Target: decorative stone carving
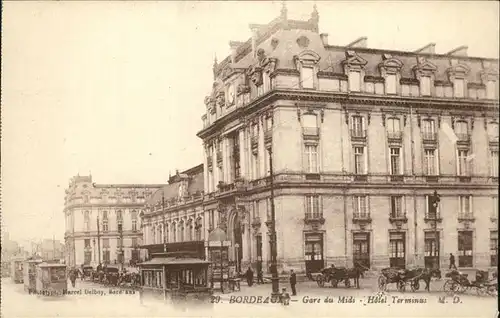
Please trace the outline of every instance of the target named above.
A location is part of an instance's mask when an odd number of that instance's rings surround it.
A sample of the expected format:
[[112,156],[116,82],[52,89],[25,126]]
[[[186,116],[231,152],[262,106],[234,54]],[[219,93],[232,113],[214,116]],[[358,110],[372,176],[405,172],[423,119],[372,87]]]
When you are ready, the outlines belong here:
[[262,85],[263,81],[262,76],[262,70],[260,67],[254,66],[250,66],[247,71],[247,74],[254,85],[258,86]]
[[274,50],[275,50],[279,43],[279,40],[277,38],[273,38],[271,41],[271,46],[273,49]]
[[222,78],[226,78],[230,76],[234,71],[232,67],[229,65],[227,66],[223,69],[223,70],[221,74],[222,74]]
[[300,36],[296,41],[299,47],[305,49],[303,48],[307,48],[309,46],[310,40],[305,36]]
[[237,87],[237,94],[238,96],[244,94],[246,94],[250,92],[250,87],[247,85],[243,84],[239,84]]
[[259,63],[263,63],[262,62],[266,57],[266,55],[264,49],[260,48],[257,51],[257,61],[258,59]]
[[225,105],[225,95],[223,91],[219,91],[216,96],[216,102],[217,106],[222,107]]

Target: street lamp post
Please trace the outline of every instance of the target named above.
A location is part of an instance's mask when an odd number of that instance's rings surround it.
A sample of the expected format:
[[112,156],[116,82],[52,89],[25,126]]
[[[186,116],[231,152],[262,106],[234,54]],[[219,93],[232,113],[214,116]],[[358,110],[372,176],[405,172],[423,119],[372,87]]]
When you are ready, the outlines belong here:
[[93,241],[93,253],[94,251],[93,255],[94,253],[93,257],[94,263],[96,260],[96,243],[95,236],[92,241]]
[[268,150],[269,154],[270,176],[270,192],[271,214],[271,229],[270,227],[271,235],[270,241],[271,249],[271,255],[272,291],[272,297],[278,297],[279,293],[279,279],[277,271],[277,249],[276,226],[275,208],[274,201],[274,181],[272,153],[272,145]]
[[236,264],[236,272],[238,273],[240,272],[239,255],[239,248],[240,246],[237,242],[235,245]]
[[438,265],[440,261],[440,240],[437,226],[438,222],[438,206],[440,201],[440,197],[437,192],[436,190],[435,190],[432,197],[432,205],[434,216],[434,233],[436,241],[436,260],[434,266],[434,268],[438,268]]

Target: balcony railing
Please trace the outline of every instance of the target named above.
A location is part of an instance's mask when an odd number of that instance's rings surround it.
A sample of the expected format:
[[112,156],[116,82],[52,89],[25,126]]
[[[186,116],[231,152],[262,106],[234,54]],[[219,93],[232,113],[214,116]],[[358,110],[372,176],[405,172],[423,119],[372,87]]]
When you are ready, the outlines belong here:
[[470,135],[467,133],[457,133],[456,136],[457,136],[457,140],[461,142],[469,142],[470,140]]
[[442,218],[440,214],[441,213],[436,213],[438,214],[427,214],[424,216],[424,220],[426,223],[429,222],[434,222],[434,221],[438,223],[442,222]]
[[325,220],[322,214],[316,213],[306,213],[304,219],[304,223],[307,224],[324,224],[325,222]]
[[391,132],[387,132],[387,137],[389,140],[396,141],[401,141],[402,139],[402,132],[400,131],[393,131]]
[[362,182],[366,182],[367,180],[367,174],[355,174],[353,175],[354,181]]
[[266,143],[271,141],[272,139],[272,129],[268,129],[264,131],[264,140]]
[[473,222],[475,219],[474,215],[471,213],[463,213],[459,214],[458,219],[459,222]]
[[425,141],[429,141],[433,142],[437,141],[437,134],[433,132],[422,132],[422,140]]
[[366,130],[356,129],[351,129],[350,131],[351,135],[351,139],[365,139],[366,137]]
[[390,176],[391,181],[394,182],[403,182],[404,180],[404,175],[396,174],[394,174]]
[[319,135],[319,128],[315,127],[304,127],[302,128],[303,136],[308,137],[318,137]]

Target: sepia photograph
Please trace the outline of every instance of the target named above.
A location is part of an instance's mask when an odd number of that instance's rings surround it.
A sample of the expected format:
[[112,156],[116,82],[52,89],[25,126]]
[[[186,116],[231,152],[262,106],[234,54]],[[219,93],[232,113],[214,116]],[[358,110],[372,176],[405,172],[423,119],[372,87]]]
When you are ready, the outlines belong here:
[[499,2],[493,1],[2,1],[1,128],[1,317],[50,317],[498,317],[499,71]]

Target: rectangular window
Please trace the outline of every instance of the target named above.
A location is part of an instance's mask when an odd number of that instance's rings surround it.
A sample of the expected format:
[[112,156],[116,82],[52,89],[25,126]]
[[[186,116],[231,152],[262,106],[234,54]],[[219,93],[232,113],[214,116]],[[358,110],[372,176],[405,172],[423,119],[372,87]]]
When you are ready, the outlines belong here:
[[309,67],[302,67],[302,72],[301,76],[302,84],[302,88],[305,88],[310,89],[314,88],[314,72],[313,68]]
[[131,241],[132,239],[131,244],[133,246],[130,246],[134,248],[138,247],[138,242],[137,238],[132,238]]
[[463,98],[464,96],[465,87],[464,84],[464,79],[455,79],[454,82],[453,86],[454,92],[454,97],[459,98]]
[[396,94],[397,92],[397,76],[394,74],[390,74],[385,77],[386,86],[386,93],[389,94]]
[[84,214],[84,225],[85,231],[90,231],[90,213],[89,211],[85,211]]
[[92,261],[92,251],[84,251],[84,265],[90,265],[91,261]]
[[422,132],[425,134],[434,134],[435,132],[435,128],[434,121],[430,119],[425,119],[427,120],[422,120]]
[[439,233],[433,232],[424,232],[424,263],[426,268],[432,268],[439,267]]
[[437,175],[436,162],[435,149],[425,149],[424,152],[424,174],[427,175]]
[[367,203],[366,196],[354,196],[353,199],[354,209],[353,214],[354,218],[360,219],[364,219],[369,218],[369,214],[367,210]]
[[387,124],[387,131],[393,133],[397,133],[401,132],[400,121],[398,118],[388,118],[387,121],[386,126]]
[[471,196],[459,196],[459,218],[468,219],[472,218],[473,216],[472,210],[471,207]]
[[420,79],[420,91],[422,96],[430,96],[431,94],[431,81],[429,76],[422,76]]
[[108,222],[107,220],[103,220],[102,226],[103,232],[107,232],[108,230]]
[[352,116],[351,125],[351,133],[353,137],[364,137],[364,122],[363,117],[359,116]]
[[89,248],[91,247],[90,243],[90,239],[85,239],[84,242],[84,248]]
[[498,265],[498,251],[499,247],[498,242],[498,231],[490,231],[490,266],[495,267]]
[[349,90],[351,91],[358,92],[360,91],[361,79],[361,73],[357,71],[351,71],[350,70],[348,79],[349,85]]
[[458,249],[459,253],[458,258],[458,267],[473,267],[473,231],[458,231]]
[[110,246],[109,238],[103,238],[102,243],[103,241],[103,248],[109,248]]
[[467,176],[469,175],[469,171],[468,152],[467,150],[458,150],[458,159],[457,174],[460,176]]
[[307,172],[312,173],[316,173],[319,171],[318,166],[318,158],[317,145],[306,145],[305,148],[306,152],[307,164]]
[[391,204],[390,209],[391,207],[391,212],[390,217],[393,218],[404,218],[402,199],[402,196],[392,196],[391,199]]
[[493,206],[492,213],[492,217],[497,220],[498,220],[499,213],[498,212],[498,197],[493,197],[492,200]]
[[389,246],[390,268],[405,268],[405,234],[398,232],[389,233]]
[[105,250],[104,252],[103,250],[103,260],[105,264],[109,264],[110,262],[110,252],[109,250]]
[[491,151],[491,175],[494,177],[498,177],[499,175],[498,171],[499,161],[499,156],[498,158],[499,153],[498,150],[495,150]]
[[[440,207],[440,201],[439,203],[438,201],[436,206],[436,202],[432,202],[430,199],[430,196],[426,196],[426,212],[425,217],[432,220],[439,218],[440,218],[440,213],[439,215]],[[431,204],[434,204],[435,206],[436,207],[432,207]]]
[[401,166],[400,168],[401,161],[400,148],[390,148],[390,154],[391,174],[393,175],[397,175],[401,174]]
[[496,99],[497,97],[497,88],[496,81],[493,81],[491,80],[487,82],[486,89],[487,99]]
[[319,196],[306,196],[306,219],[314,219],[321,218],[322,216],[322,212],[320,211],[319,202]]
[[354,173],[357,174],[364,174],[366,173],[365,168],[365,162],[364,147],[354,147]]

